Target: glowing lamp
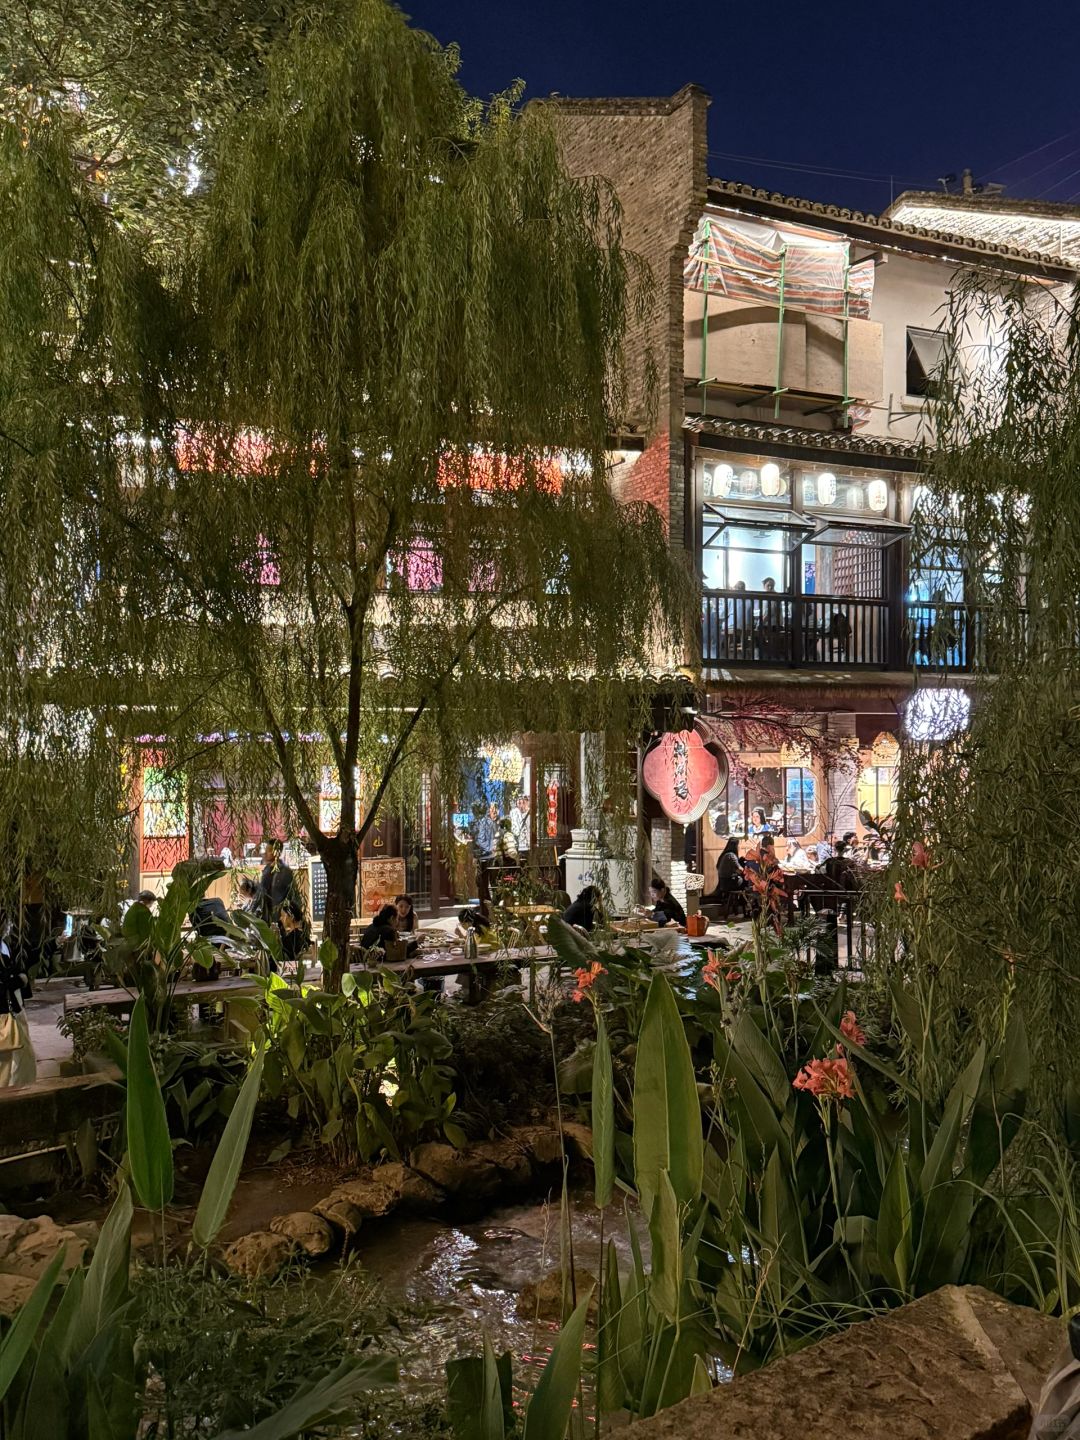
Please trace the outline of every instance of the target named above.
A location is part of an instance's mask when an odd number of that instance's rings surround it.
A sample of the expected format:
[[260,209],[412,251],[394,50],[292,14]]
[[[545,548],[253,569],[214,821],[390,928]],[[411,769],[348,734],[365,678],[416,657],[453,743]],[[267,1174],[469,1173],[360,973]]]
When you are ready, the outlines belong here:
[[886,510],[889,499],[889,492],[887,483],[881,479],[875,479],[868,484],[866,494],[869,508],[880,514]]
[[823,472],[817,476],[817,489],[818,503],[826,505],[831,505],[835,503],[837,491],[837,484],[835,475],[831,472]]
[[772,462],[768,462],[762,466],[760,474],[761,478],[761,492],[763,496],[774,497],[780,494],[781,486],[781,474],[779,466]]

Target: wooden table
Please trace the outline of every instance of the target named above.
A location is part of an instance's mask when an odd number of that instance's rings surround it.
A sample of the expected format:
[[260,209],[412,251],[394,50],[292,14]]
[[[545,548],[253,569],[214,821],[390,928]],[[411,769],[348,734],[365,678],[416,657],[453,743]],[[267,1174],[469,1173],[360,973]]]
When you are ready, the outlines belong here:
[[468,1002],[476,1003],[490,990],[491,984],[499,970],[508,966],[522,967],[538,961],[549,961],[557,957],[553,948],[542,946],[484,952],[471,959],[452,951],[436,951],[425,957],[418,956],[404,961],[378,963],[371,966],[350,966],[354,970],[382,971],[417,979],[427,977],[436,978],[465,975]]
[[[239,977],[214,980],[178,982],[172,993],[172,1004],[218,1001],[223,1002],[226,1028],[230,1025],[229,1008],[230,1002],[259,996],[262,992],[260,986],[250,978]],[[68,1013],[96,1007],[105,1009],[123,1018],[129,1017],[139,995],[120,986],[106,989],[68,992],[64,998],[64,1012]]]

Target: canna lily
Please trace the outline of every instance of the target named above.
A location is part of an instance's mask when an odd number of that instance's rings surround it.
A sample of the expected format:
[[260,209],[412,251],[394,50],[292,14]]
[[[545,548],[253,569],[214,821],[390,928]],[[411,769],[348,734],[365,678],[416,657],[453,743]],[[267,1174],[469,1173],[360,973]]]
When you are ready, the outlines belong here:
[[814,1059],[801,1069],[792,1082],[794,1088],[808,1091],[817,1098],[824,1100],[834,1099],[838,1102],[855,1096],[852,1074],[849,1063],[845,1058],[830,1059]]
[[903,888],[902,882],[896,881],[894,888],[894,902],[901,903],[907,902],[908,898]]
[[917,840],[912,844],[911,859],[912,866],[918,869],[929,869],[931,857],[929,849],[923,841]]
[[607,973],[606,968],[595,960],[588,969],[582,968],[575,971],[577,986],[572,997],[575,1002],[582,1002],[586,997],[587,993],[593,986],[600,975]]
[[[860,1046],[864,1046],[866,1042],[866,1033],[859,1027],[854,1011],[847,1011],[842,1019],[839,1026],[841,1033],[850,1043]],[[838,1044],[837,1049],[838,1054],[843,1054],[843,1047]]]

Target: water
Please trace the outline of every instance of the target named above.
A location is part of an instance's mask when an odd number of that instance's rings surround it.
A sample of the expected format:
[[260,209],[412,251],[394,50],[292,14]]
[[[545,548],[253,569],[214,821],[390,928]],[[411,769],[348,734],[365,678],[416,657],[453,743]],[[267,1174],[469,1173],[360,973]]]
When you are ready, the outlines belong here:
[[[393,1220],[362,1233],[356,1255],[393,1316],[401,1352],[402,1386],[415,1394],[442,1388],[446,1360],[481,1353],[485,1332],[497,1353],[512,1352],[516,1385],[530,1390],[548,1356],[559,1327],[555,1320],[536,1319],[535,1304],[520,1300],[524,1288],[560,1267],[560,1217],[557,1196],[553,1202],[533,1202],[500,1208],[478,1223],[456,1223],[420,1218]],[[574,1253],[580,1286],[582,1270],[599,1275],[601,1216],[586,1195],[576,1194],[569,1199]],[[615,1241],[624,1273],[630,1266],[628,1219],[613,1206],[604,1217],[604,1242]],[[647,1257],[647,1233],[636,1214],[632,1216]]]

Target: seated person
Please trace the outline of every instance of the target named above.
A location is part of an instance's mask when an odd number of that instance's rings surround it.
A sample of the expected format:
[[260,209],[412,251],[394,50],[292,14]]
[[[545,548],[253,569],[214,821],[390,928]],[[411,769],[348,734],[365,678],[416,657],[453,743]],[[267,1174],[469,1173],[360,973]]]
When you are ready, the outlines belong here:
[[227,937],[230,917],[223,901],[216,896],[202,898],[190,912],[189,919],[196,934],[207,939],[223,938]]
[[686,913],[661,877],[654,876],[650,883],[651,905],[651,915],[658,925],[663,926],[669,923],[686,926]]
[[797,838],[792,837],[787,840],[785,863],[789,869],[801,872],[810,872],[813,868],[813,862]]
[[417,923],[414,903],[410,895],[400,894],[395,897],[394,903],[398,919],[398,933],[413,933],[416,929]]
[[491,927],[482,907],[471,907],[463,910],[459,913],[456,931],[457,938],[463,938],[471,930],[475,931],[478,937],[483,935]]
[[237,909],[243,913],[259,915],[262,911],[259,885],[252,877],[244,875],[239,881],[238,890],[239,903]]
[[836,843],[834,855],[827,860],[823,867],[824,874],[836,884],[847,890],[856,889],[858,882],[856,872],[851,860],[848,842],[841,840]]
[[283,961],[287,963],[300,961],[305,955],[310,947],[310,932],[301,907],[296,901],[286,900],[279,912],[278,926],[280,932]]
[[746,888],[747,883],[739,855],[739,838],[733,835],[727,841],[717,863],[717,882],[714,895],[723,897]]
[[562,918],[565,923],[590,933],[601,917],[601,897],[597,887],[591,885],[586,887],[580,892],[575,901],[564,910]]
[[[388,944],[396,942],[399,938],[399,930],[398,913],[396,904],[384,904],[360,936],[360,947],[364,950],[381,949],[385,954]],[[410,958],[418,952],[419,947],[416,941],[409,941],[405,954]]]

